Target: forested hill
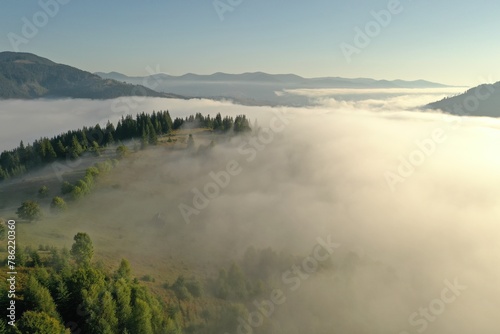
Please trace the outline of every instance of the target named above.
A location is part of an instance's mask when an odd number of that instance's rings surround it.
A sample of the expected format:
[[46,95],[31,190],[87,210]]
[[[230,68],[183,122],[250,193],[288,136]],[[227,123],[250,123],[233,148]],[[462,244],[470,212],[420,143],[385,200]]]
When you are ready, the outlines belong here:
[[435,109],[439,109],[451,114],[463,116],[475,116],[500,117],[500,81],[493,84],[483,84],[468,90],[462,94],[455,96],[446,98],[436,102],[427,105],[426,108]]
[[94,74],[66,65],[55,63],[49,60],[30,53],[0,52],[0,98],[5,99],[62,98],[110,99],[125,96],[138,96],[161,97],[182,98],[181,96],[165,93],[160,93],[143,86],[128,84],[109,79],[104,79]]
[[184,118],[177,117],[173,122],[168,111],[153,112],[152,114],[138,113],[135,118],[130,114],[118,121],[116,128],[109,120],[105,128],[101,128],[99,124],[92,126],[85,126],[81,129],[69,131],[50,138],[45,137],[25,146],[22,140],[18,148],[0,152],[0,181],[22,174],[54,161],[68,159],[75,160],[85,153],[92,153],[99,157],[101,149],[118,142],[134,139],[140,139],[142,148],[158,144],[158,136],[171,135],[173,131],[182,127],[189,128],[201,127],[217,133],[227,133],[231,131],[235,133],[242,133],[251,131],[249,122],[245,115],[239,115],[234,118],[229,116],[222,117],[220,112],[213,118],[208,115],[204,116],[200,113]]

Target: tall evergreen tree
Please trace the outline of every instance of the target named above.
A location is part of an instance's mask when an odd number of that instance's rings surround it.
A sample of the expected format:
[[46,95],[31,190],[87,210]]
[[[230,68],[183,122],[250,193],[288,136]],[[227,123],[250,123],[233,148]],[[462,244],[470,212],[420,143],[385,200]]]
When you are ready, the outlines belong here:
[[48,289],[40,284],[34,276],[30,276],[23,292],[24,298],[24,306],[26,310],[28,310],[40,312],[44,312],[53,317],[57,319],[59,317],[58,313],[56,309],[56,305]]

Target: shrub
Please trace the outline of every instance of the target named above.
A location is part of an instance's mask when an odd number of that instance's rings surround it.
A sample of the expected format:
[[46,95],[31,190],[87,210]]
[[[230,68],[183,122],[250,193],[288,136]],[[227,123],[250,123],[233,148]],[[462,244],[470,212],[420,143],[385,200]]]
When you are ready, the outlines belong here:
[[61,187],[61,192],[64,196],[64,194],[68,194],[72,192],[74,188],[74,186],[68,182],[66,181],[64,181]]
[[49,188],[45,185],[41,187],[38,191],[38,196],[39,198],[43,198],[47,197],[47,196],[49,192]]
[[86,176],[89,175],[92,177],[95,177],[99,175],[99,169],[95,167],[90,167],[86,169]]
[[63,198],[57,196],[53,198],[50,205],[51,211],[55,212],[59,212],[63,211],[67,209],[67,205]]
[[82,189],[80,187],[74,186],[72,192],[71,190],[71,195],[73,200],[77,200],[83,197],[84,193]]

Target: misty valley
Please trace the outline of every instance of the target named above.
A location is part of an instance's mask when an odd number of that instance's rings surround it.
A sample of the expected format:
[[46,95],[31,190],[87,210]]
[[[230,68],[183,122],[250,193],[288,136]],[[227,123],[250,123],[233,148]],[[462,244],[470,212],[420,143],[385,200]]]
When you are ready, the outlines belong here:
[[[92,74],[30,54],[0,53],[0,165],[0,306],[6,314],[0,320],[0,333],[130,333],[280,334],[327,333],[411,334],[416,333],[497,333],[499,300],[498,235],[500,160],[496,154],[500,140],[500,119],[493,101],[498,98],[498,84],[467,89],[420,81],[326,78],[307,79],[297,76],[259,73],[170,76],[156,74],[166,91],[154,91],[139,84],[154,81],[111,74]],[[238,94],[241,88],[250,96]]]
[[[479,280],[474,274],[481,271],[495,277],[497,270],[484,259],[486,249],[493,258],[498,246],[495,240],[476,242],[484,231],[492,234],[496,194],[486,191],[498,167],[485,153],[498,136],[499,122],[479,119],[458,123],[438,114],[409,111],[372,111],[355,106],[332,109],[326,106],[309,110],[245,107],[204,101],[207,114],[199,113],[171,118],[167,110],[120,116],[117,121],[70,130],[53,137],[43,137],[2,153],[1,209],[3,237],[7,238],[8,220],[16,220],[16,322],[20,332],[30,332],[30,328],[48,326],[53,333],[302,333],[359,332],[379,333],[427,330],[437,332],[446,323],[439,317],[465,317],[469,305],[495,311],[469,290],[488,295],[498,292],[495,284]],[[7,310],[9,285],[3,272],[2,304]],[[401,173],[399,155],[409,164],[417,164],[412,173]],[[456,228],[476,216],[474,230],[461,231]],[[463,146],[477,153],[475,161],[463,156]],[[426,153],[424,162],[412,157],[415,150]],[[470,177],[480,167],[488,178]],[[210,110],[226,107],[225,117]],[[418,133],[419,141],[415,142],[405,134]],[[390,173],[397,176],[397,182],[386,176]],[[6,262],[8,249],[1,249]],[[152,99],[153,105],[166,102]],[[4,320],[2,330],[9,330]]]

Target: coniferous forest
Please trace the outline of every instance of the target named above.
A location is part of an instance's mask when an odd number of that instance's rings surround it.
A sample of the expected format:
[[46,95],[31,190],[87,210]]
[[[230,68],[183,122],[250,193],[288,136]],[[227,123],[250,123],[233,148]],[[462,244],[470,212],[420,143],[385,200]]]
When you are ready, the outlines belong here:
[[165,135],[184,126],[190,128],[201,127],[211,129],[218,132],[227,132],[231,130],[237,133],[250,130],[250,125],[245,115],[241,115],[234,118],[229,116],[222,117],[220,113],[214,117],[204,116],[200,113],[183,118],[176,118],[172,121],[169,111],[160,111],[150,114],[142,113],[135,116],[129,115],[121,118],[116,125],[108,122],[104,128],[98,124],[94,126],[86,126],[76,130],[72,130],[50,138],[45,137],[25,146],[23,140],[17,148],[0,153],[0,181],[17,176],[44,165],[62,159],[76,159],[86,152],[93,152],[97,154],[101,148],[116,143],[132,139],[140,139],[143,146],[148,144],[157,145],[158,136]]

